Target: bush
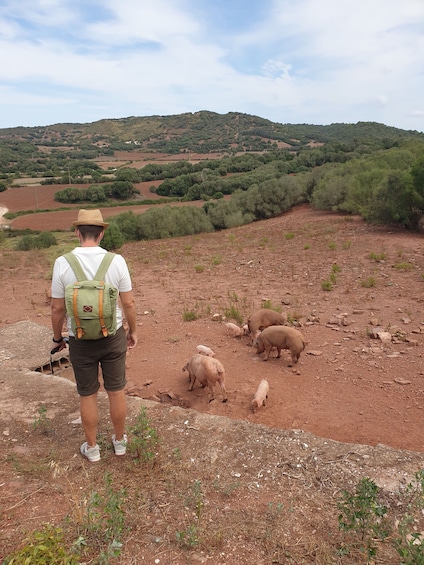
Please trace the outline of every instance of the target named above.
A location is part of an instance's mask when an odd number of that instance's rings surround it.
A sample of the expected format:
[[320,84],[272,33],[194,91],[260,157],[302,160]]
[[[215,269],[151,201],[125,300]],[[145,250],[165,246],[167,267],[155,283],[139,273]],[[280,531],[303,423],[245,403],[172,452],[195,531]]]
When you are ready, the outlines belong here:
[[112,222],[109,226],[105,231],[104,236],[102,240],[102,246],[109,251],[119,249],[121,248],[125,241],[124,237],[121,231],[119,226],[116,222]]
[[34,249],[45,249],[57,244],[57,241],[54,235],[50,232],[43,232],[38,235],[25,235],[17,242],[16,249],[19,251],[26,251]]

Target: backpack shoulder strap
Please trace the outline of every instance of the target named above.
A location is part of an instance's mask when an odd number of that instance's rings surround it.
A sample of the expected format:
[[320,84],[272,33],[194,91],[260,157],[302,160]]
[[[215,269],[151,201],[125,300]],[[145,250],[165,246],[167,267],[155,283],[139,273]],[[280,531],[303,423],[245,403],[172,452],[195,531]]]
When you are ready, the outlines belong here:
[[81,265],[77,257],[71,252],[69,252],[63,256],[68,262],[77,278],[78,281],[82,281],[87,279],[86,275],[83,270]]
[[95,276],[95,280],[103,280],[110,265],[115,256],[115,254],[110,252],[107,252],[107,253],[103,259],[97,271]]

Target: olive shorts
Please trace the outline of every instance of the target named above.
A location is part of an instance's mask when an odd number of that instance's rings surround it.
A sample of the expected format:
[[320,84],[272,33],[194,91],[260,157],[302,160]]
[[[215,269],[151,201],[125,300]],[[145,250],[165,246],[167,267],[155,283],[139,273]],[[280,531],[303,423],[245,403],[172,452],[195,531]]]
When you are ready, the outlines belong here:
[[125,329],[122,327],[117,330],[115,335],[95,340],[79,340],[73,337],[69,337],[69,345],[70,359],[73,367],[78,393],[81,396],[89,396],[96,393],[100,389],[99,374],[99,367],[101,367],[104,387],[106,391],[115,392],[123,389],[126,384],[126,378],[125,374],[127,343]]

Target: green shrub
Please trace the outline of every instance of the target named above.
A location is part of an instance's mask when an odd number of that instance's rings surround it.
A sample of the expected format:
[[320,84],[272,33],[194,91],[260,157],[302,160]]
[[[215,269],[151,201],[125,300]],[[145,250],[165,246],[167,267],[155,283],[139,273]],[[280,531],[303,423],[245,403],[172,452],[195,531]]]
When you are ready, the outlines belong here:
[[101,243],[102,247],[103,247],[109,251],[119,249],[121,248],[125,241],[124,237],[120,229],[119,225],[115,222],[111,222],[109,226],[105,231],[104,236]]
[[379,254],[372,252],[369,255],[369,259],[376,261],[374,262],[379,262],[384,260],[386,257],[386,253],[383,253],[385,252]]
[[80,561],[75,549],[67,549],[64,540],[63,529],[47,524],[41,530],[31,533],[24,542],[25,545],[22,548],[6,558],[2,563],[5,565],[79,565]]
[[364,478],[359,481],[354,492],[342,491],[341,501],[337,504],[340,511],[338,519],[339,523],[339,529],[345,532],[350,532],[356,537],[350,545],[360,550],[361,554],[366,554],[367,559],[367,563],[377,555],[377,546],[376,541],[386,539],[389,534],[387,525],[383,519],[387,512],[387,508],[378,501],[378,488],[376,484],[368,478]]
[[151,421],[147,414],[146,408],[142,407],[135,421],[134,425],[128,429],[130,439],[127,446],[127,451],[135,457],[138,461],[145,462],[149,462],[153,460],[155,456],[155,451],[159,444],[159,440],[157,432],[152,426]]
[[261,301],[261,308],[274,310],[275,311],[279,313],[281,313],[282,308],[280,307],[282,306],[274,306],[271,300],[267,299]]
[[89,552],[94,552],[98,557],[93,563],[109,564],[112,558],[119,557],[122,551],[122,544],[121,540],[124,533],[124,523],[125,519],[124,502],[127,494],[124,488],[117,491],[112,487],[112,478],[110,473],[105,472],[104,477],[104,491],[96,490],[92,490],[85,504],[86,511],[82,522],[79,526],[79,537],[74,545],[82,548],[86,548]]
[[370,277],[361,281],[361,286],[365,288],[371,288],[376,286],[377,282],[375,278],[370,276]]
[[199,317],[197,313],[192,310],[184,310],[183,315],[183,321],[187,322],[196,320]]
[[232,319],[236,321],[240,326],[243,322],[243,316],[239,310],[233,305],[228,306],[230,307],[224,309],[224,314],[227,319]]
[[54,235],[50,232],[43,232],[38,235],[32,235],[28,234],[21,237],[17,243],[16,248],[19,251],[28,251],[34,249],[45,249],[57,244],[57,241]]
[[411,263],[407,262],[401,262],[403,263],[398,263],[393,265],[394,268],[398,270],[409,271],[407,270],[412,270],[416,267]]

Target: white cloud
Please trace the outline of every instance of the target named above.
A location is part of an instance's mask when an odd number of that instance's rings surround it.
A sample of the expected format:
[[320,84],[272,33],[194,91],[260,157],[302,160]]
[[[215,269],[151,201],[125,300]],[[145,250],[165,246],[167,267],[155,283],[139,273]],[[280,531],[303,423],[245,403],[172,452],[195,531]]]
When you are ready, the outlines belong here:
[[203,109],[220,112],[236,111],[253,113],[276,121],[322,123],[373,120],[408,129],[424,129],[421,95],[424,87],[424,2],[420,0],[375,0],[364,3],[353,0],[264,0],[259,5],[249,4],[249,18],[237,23],[232,34],[230,15],[236,12],[236,0],[229,0],[222,7],[222,18],[207,0],[158,0],[154,3],[142,0],[22,0],[18,3],[5,0],[0,5],[0,48],[3,63],[0,69],[0,87],[16,96],[7,97],[8,112],[0,113],[0,127],[20,125],[26,101],[33,101],[34,123],[51,123],[62,115],[61,121],[91,121],[102,118],[130,115],[170,114]]

